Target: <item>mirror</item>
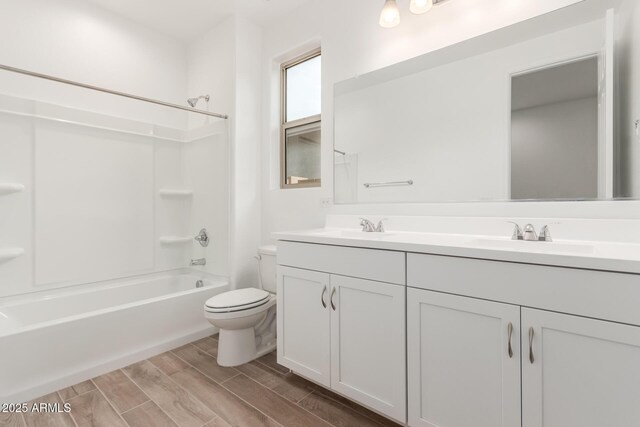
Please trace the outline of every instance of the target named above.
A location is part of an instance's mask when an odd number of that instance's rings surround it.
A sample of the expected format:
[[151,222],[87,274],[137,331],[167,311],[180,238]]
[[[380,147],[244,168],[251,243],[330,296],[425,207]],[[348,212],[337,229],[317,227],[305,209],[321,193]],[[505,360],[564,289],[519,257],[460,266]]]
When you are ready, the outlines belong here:
[[[631,72],[640,59],[640,43],[635,24],[640,18],[638,0],[609,1],[587,0],[572,6],[336,84],[334,92],[334,203],[364,203],[533,200],[585,200],[640,197],[633,192],[635,177],[634,159],[625,158],[625,153],[635,154],[634,144],[639,143],[635,121],[638,115],[640,74]],[[640,193],[640,171],[637,186]]]
[[510,195],[512,199],[598,199],[598,128],[605,124],[599,122],[598,105],[598,56],[594,56],[511,76],[511,152]]

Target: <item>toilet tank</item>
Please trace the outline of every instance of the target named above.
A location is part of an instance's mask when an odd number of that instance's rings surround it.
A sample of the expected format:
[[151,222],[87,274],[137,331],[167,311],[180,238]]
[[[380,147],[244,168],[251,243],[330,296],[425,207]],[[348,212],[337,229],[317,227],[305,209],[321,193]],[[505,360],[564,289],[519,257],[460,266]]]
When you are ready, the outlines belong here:
[[264,290],[272,293],[276,293],[277,286],[276,283],[276,246],[272,245],[267,246],[262,246],[258,248],[258,252],[260,267],[260,274],[261,284]]

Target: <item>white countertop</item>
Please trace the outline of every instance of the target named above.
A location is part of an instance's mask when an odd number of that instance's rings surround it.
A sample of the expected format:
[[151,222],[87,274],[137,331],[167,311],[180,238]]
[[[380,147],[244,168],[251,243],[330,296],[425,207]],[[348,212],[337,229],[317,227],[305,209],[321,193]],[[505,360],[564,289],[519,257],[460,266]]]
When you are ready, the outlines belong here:
[[277,232],[272,235],[277,240],[294,241],[320,244],[367,248],[492,260],[598,270],[633,273],[640,273],[640,244],[628,242],[613,242],[578,240],[556,240],[549,242],[514,241],[507,237],[490,235],[453,234],[399,231],[389,230],[383,233],[365,233],[356,228],[329,228],[287,232]]

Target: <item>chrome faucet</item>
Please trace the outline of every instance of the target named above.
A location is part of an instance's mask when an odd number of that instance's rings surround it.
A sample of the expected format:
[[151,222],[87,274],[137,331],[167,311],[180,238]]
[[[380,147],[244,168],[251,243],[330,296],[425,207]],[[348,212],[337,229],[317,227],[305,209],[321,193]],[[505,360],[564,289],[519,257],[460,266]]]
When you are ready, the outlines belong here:
[[197,266],[206,265],[206,260],[205,258],[202,258],[198,259],[191,259],[190,265],[193,266]]
[[526,224],[523,230],[523,240],[528,241],[537,241],[538,239],[534,226],[531,224]]
[[360,218],[360,224],[362,227],[362,231],[365,232],[379,232],[381,233],[385,231],[383,221],[386,219],[382,219],[378,222],[377,226],[372,222],[369,220],[364,218]]

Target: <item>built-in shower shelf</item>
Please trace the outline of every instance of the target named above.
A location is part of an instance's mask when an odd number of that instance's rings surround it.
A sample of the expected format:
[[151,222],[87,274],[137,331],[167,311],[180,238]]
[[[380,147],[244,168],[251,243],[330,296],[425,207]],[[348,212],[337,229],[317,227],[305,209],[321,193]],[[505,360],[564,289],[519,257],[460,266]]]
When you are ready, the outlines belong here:
[[176,245],[189,243],[193,238],[189,236],[164,236],[159,239],[161,244],[166,245]]
[[193,192],[192,190],[184,189],[161,189],[159,192],[160,196],[168,198],[186,198],[191,197],[193,196]]
[[0,262],[7,261],[18,257],[24,254],[24,249],[22,248],[9,248],[5,249],[0,249]]
[[23,191],[25,187],[24,186],[23,184],[13,183],[0,183],[0,196],[19,192]]

